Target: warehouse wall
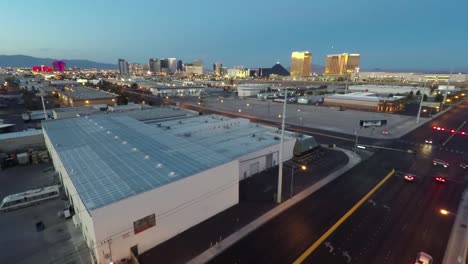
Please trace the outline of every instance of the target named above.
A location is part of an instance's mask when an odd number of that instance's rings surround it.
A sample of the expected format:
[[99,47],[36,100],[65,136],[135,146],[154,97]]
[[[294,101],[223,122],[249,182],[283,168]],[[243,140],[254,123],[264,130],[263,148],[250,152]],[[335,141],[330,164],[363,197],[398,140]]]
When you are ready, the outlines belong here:
[[[92,212],[97,241],[108,241],[98,245],[99,261],[105,263],[104,255],[112,252],[112,260],[130,257],[130,247],[137,245],[140,254],[167,240],[193,226],[238,203],[239,192],[238,188],[239,174],[239,164],[236,160],[189,177],[184,178],[156,189],[137,195],[93,211]],[[156,214],[156,225],[138,234],[134,234],[134,221],[141,219],[152,214]]]
[[367,101],[353,100],[342,99],[330,98],[325,97],[323,105],[328,106],[333,106],[337,107],[342,106],[346,108],[360,110],[378,111],[377,110],[378,102]]
[[[272,167],[279,165],[279,156],[280,142],[278,139],[278,144],[247,155],[243,156],[239,159],[240,164],[239,177],[239,181],[249,177],[258,172],[264,171],[266,169],[267,155],[272,154]],[[295,138],[285,138],[284,144],[283,155],[283,160],[285,161],[291,159],[293,156],[293,151],[296,140]],[[258,171],[256,171],[257,165],[258,163]]]
[[[53,163],[55,169],[58,173],[66,196],[68,197],[70,202],[73,206],[75,210],[76,218],[77,216],[80,222],[78,228],[80,228],[87,244],[90,249],[94,249],[96,241],[92,218],[91,217],[74,186],[70,178],[68,173],[64,167],[62,162],[48,136],[47,131],[43,129],[45,144],[48,150]],[[97,251],[94,251],[95,256]]]
[[21,152],[26,151],[30,148],[33,148],[37,150],[43,150],[45,146],[44,138],[42,134],[38,135],[23,136],[15,138],[1,139],[0,142],[0,152],[11,153],[17,153]]

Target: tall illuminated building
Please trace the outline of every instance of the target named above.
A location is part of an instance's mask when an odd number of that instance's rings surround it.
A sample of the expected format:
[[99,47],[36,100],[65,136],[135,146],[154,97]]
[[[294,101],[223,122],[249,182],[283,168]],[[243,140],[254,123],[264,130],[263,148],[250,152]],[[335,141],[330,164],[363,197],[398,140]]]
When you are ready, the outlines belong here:
[[169,58],[167,59],[168,61],[168,65],[169,73],[173,74],[174,73],[177,71],[177,59],[175,58]]
[[325,69],[325,75],[348,75],[356,73],[357,69],[359,68],[360,62],[360,54],[352,54],[345,53],[341,54],[337,54],[327,55]]
[[213,71],[214,75],[219,76],[223,75],[222,74],[222,64],[217,62],[213,64]]
[[312,54],[308,51],[305,51],[301,52],[292,52],[291,61],[291,67],[290,72],[292,77],[299,76],[297,77],[304,76],[309,76],[311,72],[312,56]]
[[118,59],[119,74],[124,76],[128,76],[129,74],[129,66],[128,62],[123,59]]
[[154,74],[159,74],[157,73],[161,72],[161,63],[160,59],[155,58],[151,58],[149,61],[149,71]]
[[52,62],[54,69],[54,71],[63,72],[65,71],[66,63],[63,61],[56,61]]

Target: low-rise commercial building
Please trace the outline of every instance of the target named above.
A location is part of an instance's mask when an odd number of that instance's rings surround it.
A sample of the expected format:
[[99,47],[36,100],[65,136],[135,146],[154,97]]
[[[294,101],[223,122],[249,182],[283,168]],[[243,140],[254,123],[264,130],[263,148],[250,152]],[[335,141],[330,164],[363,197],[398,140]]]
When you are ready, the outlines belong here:
[[422,94],[426,94],[428,97],[431,93],[431,89],[429,87],[411,86],[386,85],[352,85],[348,87],[348,89],[353,92],[367,92],[379,94],[387,94],[385,95],[391,94],[395,95],[396,94],[408,94],[412,92],[415,94],[419,91]]
[[244,84],[239,84],[237,87],[237,92],[239,97],[244,97],[255,96],[261,92],[261,91],[265,91],[269,88],[273,87],[273,84],[269,83],[242,83]]
[[59,97],[64,105],[73,107],[91,105],[96,104],[100,104],[113,105],[116,103],[116,99],[117,95],[112,93],[99,90],[92,88],[81,86],[68,86],[62,91],[58,92]]
[[[254,174],[278,164],[279,160],[280,134],[277,129],[253,124],[246,119],[233,119],[214,115],[144,123],[128,116],[100,115],[43,122],[45,142],[66,193],[76,213],[73,217],[75,223],[80,227],[96,263],[109,263],[128,258],[135,254],[142,253],[239,202],[239,181]],[[296,139],[294,134],[285,133],[283,160],[292,158]]]
[[403,97],[399,96],[389,97],[377,97],[374,93],[358,92],[353,93],[345,94],[336,94],[325,97],[323,103],[325,106],[336,107],[340,107],[346,109],[350,109],[381,112],[386,112],[393,113],[398,111],[404,109],[404,104]]
[[450,82],[454,83],[463,82],[468,82],[468,74],[459,73],[457,74],[429,74],[419,73],[397,72],[357,72],[354,79],[361,81],[379,81],[412,82],[421,82],[446,83],[450,78]]

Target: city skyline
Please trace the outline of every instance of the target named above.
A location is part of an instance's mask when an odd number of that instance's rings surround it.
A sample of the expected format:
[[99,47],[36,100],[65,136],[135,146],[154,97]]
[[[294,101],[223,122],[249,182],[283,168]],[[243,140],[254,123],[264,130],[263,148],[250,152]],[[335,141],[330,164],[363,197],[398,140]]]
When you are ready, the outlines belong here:
[[[362,0],[351,3],[328,2],[320,5],[306,1],[299,1],[293,5],[280,1],[269,1],[269,6],[261,2],[252,3],[241,0],[227,12],[223,8],[215,9],[212,1],[179,4],[173,3],[149,3],[141,1],[115,3],[111,1],[70,3],[55,1],[46,7],[38,3],[29,3],[27,9],[20,3],[1,3],[4,20],[16,22],[3,29],[9,40],[2,44],[0,54],[10,55],[17,54],[64,59],[84,59],[114,64],[117,58],[124,58],[131,63],[147,63],[149,58],[180,58],[184,61],[202,60],[208,63],[220,62],[227,66],[242,65],[249,67],[266,67],[277,61],[284,65],[289,65],[291,51],[308,50],[315,56],[314,64],[325,66],[326,55],[346,52],[362,54],[361,67],[365,69],[378,68],[440,70],[466,70],[468,57],[468,38],[464,32],[463,12],[468,4],[462,1],[455,1],[441,6],[434,1],[424,2],[424,12],[415,12],[420,9],[421,1],[404,2],[405,9],[398,3],[367,4]],[[172,21],[164,26],[152,27],[155,17],[160,21]],[[177,19],[168,10],[176,10]],[[127,18],[125,23],[120,23],[122,17]],[[52,21],[63,21],[63,23],[52,23]],[[450,16],[441,16],[450,12]],[[75,30],[80,27],[80,34]]]

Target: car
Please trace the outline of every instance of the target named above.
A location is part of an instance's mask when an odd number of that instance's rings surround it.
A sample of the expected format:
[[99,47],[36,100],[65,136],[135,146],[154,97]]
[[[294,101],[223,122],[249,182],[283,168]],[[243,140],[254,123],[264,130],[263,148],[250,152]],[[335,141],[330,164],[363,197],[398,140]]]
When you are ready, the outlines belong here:
[[428,254],[424,252],[419,252],[417,255],[416,259],[414,263],[415,264],[432,264],[433,262],[433,258]]
[[415,178],[413,175],[406,174],[408,175],[404,175],[403,179],[406,181],[410,182],[414,182]]
[[434,179],[435,181],[441,183],[445,183],[447,181],[445,177],[443,176],[435,176]]
[[442,167],[447,168],[449,165],[449,163],[440,159],[433,159],[432,161],[434,166],[444,166]]
[[464,162],[462,162],[462,164],[461,162],[459,166],[464,169],[468,168],[468,163]]
[[432,139],[426,139],[425,142],[427,144],[432,144],[433,143]]

